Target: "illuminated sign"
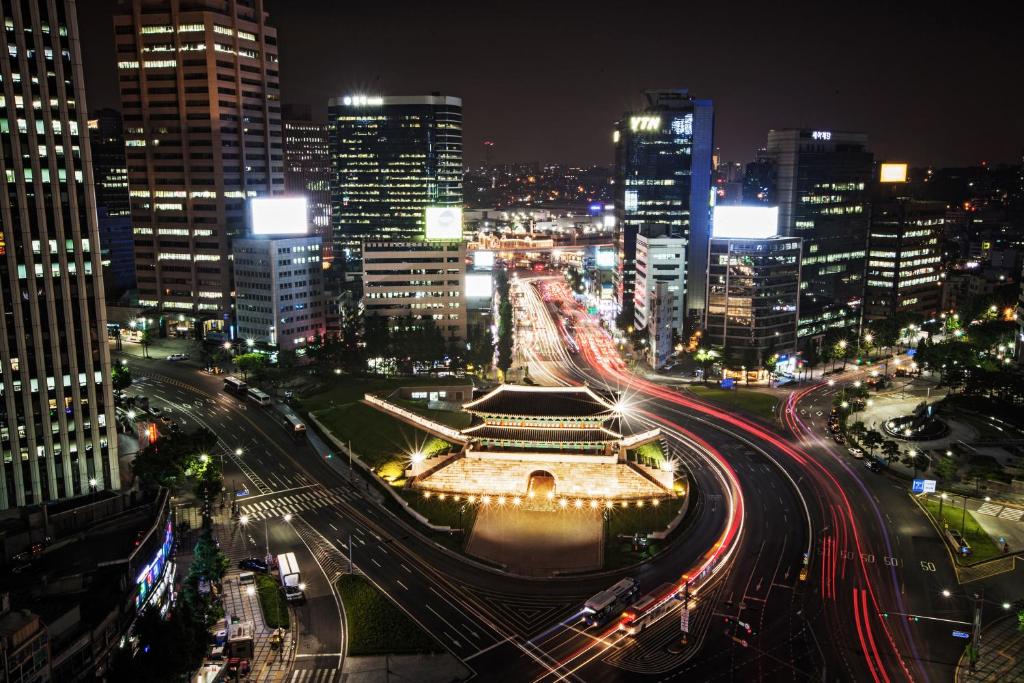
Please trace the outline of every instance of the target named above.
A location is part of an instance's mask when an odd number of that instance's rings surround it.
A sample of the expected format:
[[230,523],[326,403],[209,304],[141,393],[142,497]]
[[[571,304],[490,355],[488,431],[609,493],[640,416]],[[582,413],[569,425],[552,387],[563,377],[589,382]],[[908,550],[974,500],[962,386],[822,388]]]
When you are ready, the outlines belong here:
[[831,131],[813,131],[811,136],[813,140],[818,140],[827,141],[831,139],[832,135]]
[[425,237],[429,240],[460,240],[462,236],[462,209],[458,207],[426,207],[425,212]]
[[250,207],[251,235],[308,235],[308,219],[307,199],[303,196],[279,196],[277,197],[263,197],[251,199],[249,203]]
[[465,296],[468,298],[492,298],[492,278],[491,274],[473,273],[465,275]]
[[630,118],[630,129],[634,132],[644,132],[659,131],[661,127],[661,120],[660,116],[634,116]]
[[634,190],[626,190],[624,193],[624,211],[636,211],[638,208],[638,191]]
[[3,231],[0,231],[0,255],[6,255],[6,246],[5,235]]
[[908,167],[906,163],[882,163],[880,169],[880,182],[885,183],[903,183],[907,181],[907,169]]
[[137,588],[135,603],[137,610],[144,606],[157,592],[162,576],[173,546],[173,522],[169,517],[165,529],[165,534],[163,542],[154,559],[145,567],[141,571],[136,580]]
[[379,106],[383,104],[383,98],[378,96],[353,95],[343,97],[343,104],[347,106]]
[[683,116],[672,119],[671,128],[672,132],[678,135],[692,135],[693,114],[687,114]]
[[493,251],[475,251],[473,254],[473,261],[475,269],[488,270],[493,268],[495,261],[495,255]]
[[611,269],[615,267],[615,250],[597,250],[595,257],[595,266],[600,269]]
[[778,232],[778,207],[722,205],[714,207],[712,237],[752,239],[774,237]]
[[932,493],[936,491],[936,480],[929,480],[915,479],[912,483],[912,493]]

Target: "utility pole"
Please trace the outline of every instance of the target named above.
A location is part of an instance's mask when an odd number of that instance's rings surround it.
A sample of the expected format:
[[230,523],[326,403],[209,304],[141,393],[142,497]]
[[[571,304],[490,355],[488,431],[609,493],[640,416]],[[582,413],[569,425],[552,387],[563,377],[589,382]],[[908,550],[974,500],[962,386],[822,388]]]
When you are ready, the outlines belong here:
[[982,610],[984,597],[984,589],[983,586],[980,593],[974,593],[975,608],[972,626],[972,640],[970,662],[970,669],[973,671],[980,656],[980,642],[982,622]]

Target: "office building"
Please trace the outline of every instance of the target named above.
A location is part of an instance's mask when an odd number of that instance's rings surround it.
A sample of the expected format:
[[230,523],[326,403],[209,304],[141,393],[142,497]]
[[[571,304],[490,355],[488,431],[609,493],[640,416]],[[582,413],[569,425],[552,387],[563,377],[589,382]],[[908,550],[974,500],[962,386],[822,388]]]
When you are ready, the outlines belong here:
[[8,182],[8,199],[0,210],[0,355],[3,367],[0,388],[0,510],[46,502],[120,486],[102,278],[83,79],[74,1],[0,3],[9,46],[0,56],[0,138],[3,142],[2,166]]
[[909,316],[923,319],[938,313],[942,303],[941,252],[940,237],[945,221],[946,204],[942,202],[924,201],[898,197],[891,200],[873,203],[872,207],[867,266],[864,318],[870,320]]
[[663,282],[657,282],[648,298],[648,306],[649,312],[646,328],[648,335],[647,362],[655,369],[660,368],[666,364],[674,351],[674,331],[673,318],[677,302],[677,297],[669,292],[669,285]]
[[139,299],[139,304],[197,318],[200,334],[215,330],[228,333],[232,311],[231,240],[244,234],[246,198],[282,192],[284,181],[276,30],[267,24],[262,0],[124,0],[125,13],[114,18],[116,48],[125,131]]
[[47,629],[39,616],[28,610],[11,610],[9,593],[5,592],[0,595],[0,680],[4,683],[45,683],[52,680],[50,646]]
[[324,262],[329,265],[333,259],[333,233],[331,225],[330,186],[331,161],[326,124],[313,122],[310,107],[285,106],[282,116],[284,139],[284,188],[287,195],[303,194],[307,197],[309,210],[309,223],[313,233],[320,236],[322,240]]
[[682,303],[689,319],[698,318],[703,309],[708,231],[710,218],[714,116],[711,100],[696,100],[685,90],[654,90],[645,92],[645,106],[626,113],[616,125],[613,134],[616,167],[614,196],[617,246],[616,300],[620,308],[619,322],[624,326],[639,325],[634,308],[634,287],[636,279],[637,234],[642,225],[657,229],[666,237],[684,240],[686,247],[682,266],[685,273]]
[[705,343],[722,347],[750,368],[758,367],[772,355],[796,352],[801,262],[801,238],[777,236],[777,209],[773,207],[715,207],[713,232],[709,244],[707,302],[704,318]]
[[464,292],[466,244],[458,239],[445,241],[367,241],[363,243],[363,307],[365,316],[383,316],[388,318],[390,327],[402,325],[409,319],[431,318],[448,342],[465,341],[467,326],[467,310]]
[[331,199],[337,256],[345,253],[349,270],[358,271],[360,241],[390,239],[400,242],[422,239],[425,229],[424,213],[428,207],[462,207],[462,107],[461,98],[435,94],[426,96],[375,96],[353,95],[330,99],[328,111],[329,144],[332,161]]
[[322,237],[310,233],[308,226],[308,204],[304,197],[284,197],[253,199],[249,235],[233,241],[233,262],[238,338],[271,344],[285,350],[296,350],[326,334],[327,302],[324,293],[324,274],[322,264]]
[[669,326],[674,334],[682,335],[686,318],[684,295],[686,280],[686,253],[687,242],[684,238],[667,236],[665,226],[645,225],[640,228],[636,235],[635,279],[634,294],[634,317],[637,329],[646,330],[654,309],[653,300],[658,285],[664,285],[664,290],[660,296],[661,304],[668,307],[668,315],[660,318],[661,323]]
[[769,131],[766,148],[760,162],[774,164],[774,171],[762,177],[774,178],[774,187],[769,189],[779,207],[779,234],[803,239],[799,336],[808,343],[819,342],[830,328],[856,331],[860,323],[864,293],[864,274],[869,220],[868,187],[871,181],[873,160],[865,134],[823,130],[786,129]]
[[127,291],[135,288],[134,241],[132,231],[129,191],[122,118],[118,111],[110,109],[100,109],[92,114],[88,122],[89,141],[92,152],[99,235],[105,294],[109,302],[115,302]]

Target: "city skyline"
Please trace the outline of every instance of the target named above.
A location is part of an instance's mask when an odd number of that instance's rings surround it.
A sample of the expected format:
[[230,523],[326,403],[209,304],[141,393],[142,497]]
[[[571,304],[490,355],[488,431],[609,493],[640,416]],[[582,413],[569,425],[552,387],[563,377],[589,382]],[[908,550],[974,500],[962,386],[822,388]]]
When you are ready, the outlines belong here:
[[[283,102],[312,105],[316,120],[325,120],[328,98],[359,91],[380,95],[440,91],[464,98],[466,110],[466,163],[484,160],[483,140],[495,141],[493,157],[497,162],[530,161],[577,163],[612,163],[611,129],[618,114],[639,105],[645,88],[685,88],[716,101],[719,146],[725,159],[751,160],[770,128],[803,127],[867,132],[877,156],[933,166],[1017,162],[1024,147],[1024,130],[1013,117],[1024,95],[1005,86],[1003,65],[1021,61],[1021,47],[1009,33],[1013,17],[978,8],[966,16],[949,5],[932,6],[920,17],[907,8],[851,12],[802,4],[766,12],[743,6],[728,14],[694,7],[619,19],[571,6],[517,5],[515,10],[455,8],[397,23],[383,6],[334,7],[315,2],[269,0],[264,4],[281,37],[281,77]],[[86,81],[90,107],[117,106],[111,15],[117,0],[98,0],[80,8]],[[381,50],[378,41],[387,31],[388,50]],[[308,25],[326,26],[326,30],[308,31]],[[937,106],[952,99],[956,106]]]

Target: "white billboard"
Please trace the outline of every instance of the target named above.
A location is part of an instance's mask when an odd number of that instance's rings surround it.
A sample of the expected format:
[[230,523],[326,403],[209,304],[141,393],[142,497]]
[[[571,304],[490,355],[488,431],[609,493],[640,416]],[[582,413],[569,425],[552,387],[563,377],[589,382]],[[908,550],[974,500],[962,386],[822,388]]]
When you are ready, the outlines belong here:
[[462,207],[426,207],[425,212],[425,237],[429,240],[460,240],[462,236]]
[[307,200],[305,196],[256,197],[249,201],[251,234],[256,235],[308,235],[308,217]]
[[757,239],[776,236],[778,232],[778,207],[756,206],[717,205],[714,207],[712,237]]
[[467,299],[488,299],[492,297],[492,275],[481,273],[468,273],[465,277],[465,295]]
[[495,261],[495,253],[492,251],[473,251],[473,264],[476,269],[485,270],[493,269]]
[[600,269],[611,269],[615,267],[615,251],[610,249],[600,249],[596,252],[595,259],[595,266]]

